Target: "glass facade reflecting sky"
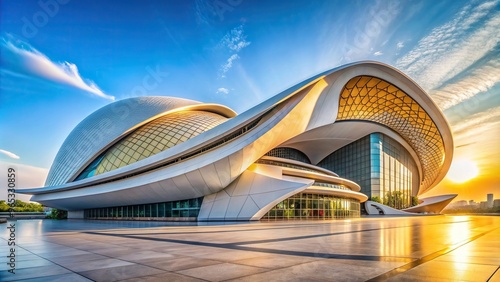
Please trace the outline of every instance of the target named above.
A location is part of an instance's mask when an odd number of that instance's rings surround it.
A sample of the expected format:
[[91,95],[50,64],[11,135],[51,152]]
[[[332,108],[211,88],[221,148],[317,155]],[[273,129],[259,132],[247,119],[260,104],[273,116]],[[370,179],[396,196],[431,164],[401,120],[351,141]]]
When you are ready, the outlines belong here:
[[370,137],[368,135],[339,149],[328,156],[318,163],[318,166],[328,169],[336,173],[341,177],[354,181],[361,186],[361,192],[371,198],[371,169],[370,146]]
[[173,220],[179,218],[197,218],[202,203],[203,197],[193,199],[159,203],[112,207],[88,209],[84,210],[84,217],[87,219],[105,219],[146,220],[166,220],[170,219]]
[[308,193],[299,193],[288,198],[280,202],[261,218],[267,220],[298,219],[322,219],[345,218],[352,218],[360,216],[360,205],[359,200],[343,198],[327,195]]
[[380,133],[370,134],[370,144],[372,171],[371,179],[372,183],[372,195],[380,197],[384,204],[400,209],[409,207],[411,204],[411,196],[416,195],[418,191],[419,183],[419,178],[418,169],[415,162],[412,157],[406,149],[396,141],[385,135]]
[[347,145],[331,154],[321,161],[318,165],[324,167],[337,173],[342,177],[355,181],[361,186],[361,192],[370,197],[379,197],[384,203],[397,208],[405,208],[410,206],[411,202],[411,196],[416,195],[419,185],[419,176],[418,169],[415,162],[410,154],[401,144],[389,137],[381,133],[373,133]]

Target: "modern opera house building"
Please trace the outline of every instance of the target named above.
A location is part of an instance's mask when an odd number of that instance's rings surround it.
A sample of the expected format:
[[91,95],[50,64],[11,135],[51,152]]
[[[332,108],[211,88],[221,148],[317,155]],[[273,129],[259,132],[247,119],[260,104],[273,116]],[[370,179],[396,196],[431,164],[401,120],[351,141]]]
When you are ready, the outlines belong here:
[[449,169],[453,151],[453,142],[450,128],[442,113],[428,95],[411,79],[390,66],[374,62],[360,62],[338,67],[315,76],[269,99],[239,115],[225,106],[169,97],[139,97],[120,100],[97,110],[78,124],[63,143],[50,170],[45,187],[25,189],[22,193],[33,194],[32,200],[47,206],[69,211],[69,218],[160,220],[220,220],[299,219],[316,219],[360,217],[360,204],[371,198],[398,194],[398,208],[409,207],[413,196],[426,192],[441,181]]

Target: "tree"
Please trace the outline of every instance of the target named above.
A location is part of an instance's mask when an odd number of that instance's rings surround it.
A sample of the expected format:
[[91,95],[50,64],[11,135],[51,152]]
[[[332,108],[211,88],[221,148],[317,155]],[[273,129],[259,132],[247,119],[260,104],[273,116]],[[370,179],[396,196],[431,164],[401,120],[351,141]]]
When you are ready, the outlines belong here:
[[8,212],[10,208],[10,206],[3,200],[1,200],[0,203],[0,212]]
[[412,196],[411,199],[411,206],[415,206],[419,204],[419,201],[418,196]]
[[382,201],[380,197],[378,196],[373,196],[369,199],[374,202],[381,203],[382,205]]
[[61,210],[53,208],[51,211],[50,215],[47,216],[47,218],[54,219],[67,219],[67,211],[63,210]]
[[383,204],[384,204],[390,207],[398,209],[402,209],[408,207],[408,203],[405,200],[401,191],[396,191],[390,192],[391,191],[387,192],[384,198]]
[[[13,211],[16,212],[43,212],[43,206],[37,203],[28,203],[17,199],[13,207]],[[9,212],[11,207],[3,200],[1,201],[0,202],[0,212]]]

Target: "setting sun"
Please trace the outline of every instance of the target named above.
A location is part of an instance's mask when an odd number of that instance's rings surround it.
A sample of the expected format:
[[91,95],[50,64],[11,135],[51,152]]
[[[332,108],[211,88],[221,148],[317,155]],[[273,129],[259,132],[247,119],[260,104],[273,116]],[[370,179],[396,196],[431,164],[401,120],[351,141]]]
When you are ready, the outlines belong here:
[[476,164],[472,161],[468,160],[457,160],[452,162],[452,164],[448,173],[447,176],[451,181],[458,183],[462,183],[474,178],[477,176],[479,171]]

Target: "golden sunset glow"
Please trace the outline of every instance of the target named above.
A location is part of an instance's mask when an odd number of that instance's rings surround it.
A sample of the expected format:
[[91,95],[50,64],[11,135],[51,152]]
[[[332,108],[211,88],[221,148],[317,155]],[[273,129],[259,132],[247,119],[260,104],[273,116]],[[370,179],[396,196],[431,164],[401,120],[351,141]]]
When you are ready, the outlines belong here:
[[473,161],[469,160],[457,160],[452,162],[452,164],[448,173],[447,176],[450,180],[456,183],[461,183],[465,182],[474,178],[478,175],[479,171],[477,166]]

